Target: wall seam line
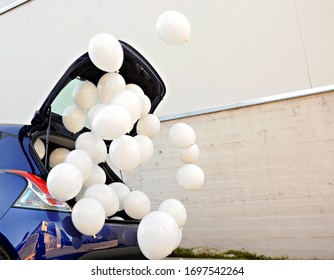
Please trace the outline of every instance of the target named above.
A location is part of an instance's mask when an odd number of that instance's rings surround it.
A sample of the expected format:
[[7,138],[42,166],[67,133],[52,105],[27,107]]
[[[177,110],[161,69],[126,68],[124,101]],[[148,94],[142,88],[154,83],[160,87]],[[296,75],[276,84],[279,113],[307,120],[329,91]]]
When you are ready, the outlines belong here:
[[300,21],[299,19],[297,7],[296,0],[293,0],[295,11],[296,16],[298,24],[299,33],[302,45],[304,57],[306,65],[307,72],[308,76],[309,82],[310,87],[313,88],[311,78],[308,62],[306,54],[305,46],[303,38],[303,34],[302,34]]

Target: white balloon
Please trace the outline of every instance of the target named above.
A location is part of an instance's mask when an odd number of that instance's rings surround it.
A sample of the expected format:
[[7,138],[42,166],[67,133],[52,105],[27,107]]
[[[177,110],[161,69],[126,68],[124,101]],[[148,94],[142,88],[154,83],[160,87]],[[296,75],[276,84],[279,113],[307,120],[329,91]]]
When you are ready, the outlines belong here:
[[119,207],[119,200],[117,195],[113,189],[109,186],[104,184],[94,184],[86,189],[85,194],[84,192],[84,197],[90,197],[99,200],[104,208],[106,217],[112,216],[113,215],[118,211]]
[[130,190],[128,186],[123,183],[119,182],[115,182],[108,185],[114,190],[117,195],[119,199],[119,210],[123,210],[124,208],[123,202],[125,198],[130,192]]
[[150,112],[151,108],[151,101],[149,97],[145,95],[141,97],[142,107],[141,118],[145,117]]
[[115,165],[115,166],[121,170],[130,171],[134,169],[139,165],[140,161],[140,148],[138,143],[135,138],[128,135],[124,135],[114,140],[110,145],[109,150],[109,156],[111,160]]
[[97,86],[99,94],[99,98],[102,104],[103,103],[108,105],[111,103],[112,99],[117,93],[122,91],[126,89],[126,83],[122,75],[118,73],[107,73],[102,76],[98,82]]
[[149,138],[153,138],[159,134],[160,130],[160,121],[158,117],[156,115],[152,114],[148,114],[142,118],[140,118],[137,124],[137,134],[140,134],[148,136]]
[[78,201],[74,206],[72,210],[71,217],[73,224],[78,231],[85,235],[89,235],[89,236],[97,234],[103,228],[105,221],[105,212],[101,202],[94,198],[86,197],[88,198],[83,198]]
[[126,89],[130,90],[134,92],[139,96],[145,95],[144,92],[141,87],[136,84],[132,83],[128,83],[130,84],[126,84]]
[[137,233],[138,244],[141,251],[146,258],[153,260],[157,260],[162,259],[170,255],[177,245],[179,238],[179,229],[177,224],[174,218],[169,214],[165,212],[159,211],[153,211],[145,216],[140,222]]
[[130,113],[128,111],[126,108],[120,105],[108,105],[97,113],[93,121],[92,127],[92,131],[103,139],[106,140],[113,140],[129,132],[133,125]]
[[67,130],[73,133],[76,133],[80,131],[84,128],[86,120],[86,116],[84,111],[79,107],[76,105],[71,105],[65,109],[63,113],[62,120],[64,125]]
[[107,155],[106,162],[109,167],[113,170],[117,169],[119,168],[115,166],[111,159],[110,155],[108,153]]
[[149,97],[145,95],[141,97],[142,107],[141,115],[140,117],[142,118],[146,116],[150,112],[151,108],[151,101]]
[[151,203],[149,198],[146,194],[141,191],[135,190],[136,191],[132,191],[124,198],[123,202],[124,210],[127,214],[129,216],[135,219],[141,219],[148,214],[151,210]]
[[154,146],[152,141],[148,136],[144,135],[136,135],[134,138],[136,139],[139,145],[140,153],[140,164],[143,164],[149,161],[151,158],[153,154],[154,150]]
[[93,169],[93,161],[91,157],[86,151],[78,149],[74,149],[76,150],[73,150],[69,153],[68,154],[65,159],[65,163],[72,163],[76,165],[78,167],[82,174],[83,180],[87,179],[90,175]]
[[90,127],[92,127],[93,121],[98,112],[100,111],[108,105],[105,104],[97,104],[93,106],[88,112],[88,120]]
[[87,189],[83,186],[80,190],[78,194],[75,196],[75,200],[76,202],[83,198],[84,197],[84,193],[86,190]]
[[167,11],[161,14],[158,18],[156,24],[156,28],[159,36],[165,43],[175,45],[181,44],[186,42],[189,40],[191,33],[191,29],[190,24],[187,18],[180,12],[171,10],[172,11]]
[[102,138],[98,136],[91,132],[86,132],[79,135],[75,142],[75,147],[76,149],[80,149],[85,151],[92,157],[93,163],[97,164],[105,161],[105,160],[107,156],[107,148],[105,143]]
[[52,168],[59,164],[64,162],[66,157],[70,151],[66,148],[62,148],[57,148],[51,152],[49,160],[50,167]]
[[35,142],[34,144],[34,148],[36,151],[40,159],[43,159],[45,155],[45,146],[43,142],[39,137]]
[[172,199],[167,199],[163,201],[160,205],[158,209],[159,211],[163,211],[168,213],[173,216],[177,223],[180,228],[182,228],[184,225],[187,219],[187,212],[185,207],[182,202],[177,199],[171,198]]
[[50,193],[53,197],[62,201],[66,201],[71,199],[75,197],[79,193],[81,189],[83,184],[83,180],[82,175],[78,167],[71,163],[60,163],[51,170],[48,175],[47,180],[47,186]]
[[95,164],[94,163],[92,171],[88,178],[84,180],[83,187],[86,188],[94,184],[105,184],[106,180],[106,175],[103,169],[99,166]]
[[197,144],[194,144],[189,147],[190,148],[185,148],[181,149],[180,154],[180,159],[185,163],[192,163],[196,162],[199,157],[200,152],[199,148]]
[[113,98],[111,102],[111,104],[124,106],[129,112],[131,116],[132,122],[133,125],[140,118],[141,114],[142,107],[140,98],[137,95],[137,94],[132,91],[128,90],[124,90],[124,91],[117,93]]
[[126,85],[126,89],[130,90],[136,93],[139,98],[140,98],[142,107],[141,112],[140,118],[142,118],[148,114],[151,108],[151,101],[147,95],[145,95],[144,91],[138,85],[131,83]]
[[84,110],[88,110],[95,105],[97,101],[98,93],[96,86],[91,82],[87,80],[83,81],[75,86],[72,93],[73,100],[75,104],[79,107]]
[[124,219],[124,218],[117,216],[112,216],[114,217],[110,217],[109,219],[114,220],[123,221]]
[[91,60],[95,66],[104,71],[109,72],[114,72],[119,70],[123,63],[124,55],[122,47],[119,41],[115,37],[110,34],[106,33],[99,33],[92,37],[89,43],[88,48],[88,54]]
[[187,190],[195,190],[200,188],[204,183],[205,179],[205,175],[203,171],[198,165],[192,164],[186,164],[179,169],[176,176],[177,181],[180,186]]
[[192,145],[195,144],[196,139],[196,135],[193,129],[190,125],[180,122],[182,123],[175,123],[169,130],[168,136],[171,142],[176,146],[180,148],[188,148]]
[[183,234],[182,230],[183,229],[179,228],[179,232],[177,244],[176,243],[175,249],[178,248],[182,240]]

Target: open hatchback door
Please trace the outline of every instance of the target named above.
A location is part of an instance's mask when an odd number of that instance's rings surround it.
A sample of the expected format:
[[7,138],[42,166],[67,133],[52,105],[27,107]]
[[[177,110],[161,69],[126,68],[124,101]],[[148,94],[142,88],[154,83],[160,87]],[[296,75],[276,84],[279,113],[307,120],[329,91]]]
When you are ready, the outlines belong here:
[[[57,132],[66,134],[73,137],[71,133],[65,129],[62,123],[62,114],[65,108],[73,104],[71,92],[75,85],[82,81],[88,80],[96,85],[101,77],[106,73],[95,66],[90,59],[88,53],[85,53],[70,66],[53,89],[41,107],[36,113],[31,123],[35,130],[47,129],[51,119],[51,129]],[[126,84],[133,83],[139,86],[149,98],[151,102],[151,106],[150,113],[153,113],[165,94],[165,86],[162,80],[156,71],[142,55],[127,43],[120,41],[124,54],[124,60],[119,72],[125,80]],[[51,116],[49,113],[51,110]]]

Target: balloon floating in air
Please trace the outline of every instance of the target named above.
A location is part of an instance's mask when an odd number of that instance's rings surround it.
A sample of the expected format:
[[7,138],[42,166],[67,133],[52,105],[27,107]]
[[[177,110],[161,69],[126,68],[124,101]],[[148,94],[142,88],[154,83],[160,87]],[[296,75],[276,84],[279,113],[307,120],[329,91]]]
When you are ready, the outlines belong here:
[[176,123],[169,129],[168,136],[171,142],[176,146],[180,148],[188,148],[194,144],[195,144],[196,139],[196,135],[192,127],[189,125],[185,123],[179,122],[181,123]]
[[181,13],[177,11],[170,10],[163,13],[158,17],[156,24],[156,29],[159,36],[165,43],[173,45],[177,45],[182,44],[188,41],[190,37],[191,33],[191,29],[190,24],[187,18]]
[[103,227],[105,222],[105,211],[103,205],[97,199],[89,197],[85,197],[76,202],[72,210],[71,217],[73,223],[76,229],[83,234],[88,235],[94,235],[98,233]]
[[83,179],[82,174],[80,170],[77,166],[72,163],[61,163],[54,167],[49,173],[47,179],[47,186],[50,194],[55,198],[62,201],[66,201],[71,199],[75,197],[80,191],[82,187],[83,183]]
[[123,63],[124,55],[122,47],[119,41],[115,37],[110,34],[106,33],[100,33],[92,37],[89,43],[88,48],[88,54],[91,60],[95,66],[104,71],[109,72],[114,72],[119,70]]
[[179,169],[176,175],[176,177],[178,184],[182,187],[187,190],[194,190],[198,189],[204,184],[205,180],[205,175],[203,171],[198,165],[192,164],[186,164]]
[[162,259],[166,257],[171,254],[174,249],[178,246],[179,240],[179,228],[177,223],[173,217],[169,214],[165,212],[161,211],[153,211],[146,215],[141,221],[138,228],[137,235],[138,240],[138,244],[142,253],[149,259],[157,260]]

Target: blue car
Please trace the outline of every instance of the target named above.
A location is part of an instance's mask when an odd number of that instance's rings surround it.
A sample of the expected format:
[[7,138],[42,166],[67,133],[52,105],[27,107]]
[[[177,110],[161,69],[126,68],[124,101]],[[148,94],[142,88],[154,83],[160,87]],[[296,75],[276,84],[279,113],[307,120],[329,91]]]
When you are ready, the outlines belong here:
[[[75,134],[68,131],[62,123],[62,112],[72,101],[71,91],[78,82],[85,80],[91,81],[96,85],[105,72],[96,67],[90,59],[86,52],[72,64],[60,79],[33,118],[30,125],[14,124],[0,124],[0,259],[27,260],[78,259],[134,259],[143,258],[137,243],[137,232],[139,221],[131,218],[122,210],[113,215],[122,218],[108,217],[101,231],[93,236],[82,235],[74,226],[71,219],[71,210],[75,203],[75,199],[64,202],[54,198],[49,194],[46,181],[50,169],[48,160],[52,151],[60,147],[71,150],[75,149],[75,140],[83,132],[91,130],[87,127]],[[139,85],[150,99],[152,105],[149,113],[153,113],[165,94],[165,85],[157,73],[144,57],[128,44],[121,41],[124,54],[124,60],[119,72],[124,78],[127,83],[133,83]],[[105,171],[107,179],[106,184],[114,182],[122,182],[121,178],[113,171],[107,163],[99,163],[100,167]],[[40,138],[45,144],[46,151],[45,155],[41,160],[33,144]],[[134,126],[131,135],[136,135],[136,126]],[[107,148],[111,141],[106,141]]]

